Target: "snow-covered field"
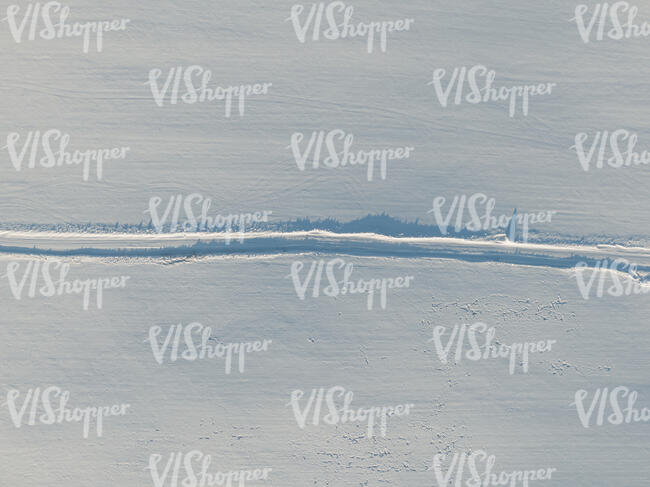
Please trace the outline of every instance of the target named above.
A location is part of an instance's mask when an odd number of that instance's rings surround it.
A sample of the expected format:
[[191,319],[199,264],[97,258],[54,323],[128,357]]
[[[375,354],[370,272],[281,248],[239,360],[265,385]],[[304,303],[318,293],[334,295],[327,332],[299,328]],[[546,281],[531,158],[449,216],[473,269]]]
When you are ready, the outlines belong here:
[[[496,199],[498,212],[558,210],[557,218],[542,230],[569,234],[646,235],[650,222],[644,201],[649,183],[647,166],[583,170],[573,149],[575,134],[625,128],[640,135],[636,151],[650,150],[647,81],[650,71],[647,37],[583,43],[572,19],[576,4],[563,1],[444,1],[414,0],[397,4],[383,0],[362,0],[352,3],[357,21],[415,19],[410,31],[390,34],[386,52],[367,53],[363,38],[299,43],[289,18],[293,0],[228,2],[184,1],[135,2],[118,0],[103,4],[72,0],[70,21],[130,18],[126,31],[106,33],[102,52],[83,53],[81,38],[14,42],[6,22],[2,23],[0,59],[4,68],[0,88],[0,134],[17,133],[54,128],[71,135],[69,150],[129,146],[126,160],[105,161],[102,181],[97,181],[94,169],[85,183],[79,166],[14,170],[5,151],[0,169],[0,221],[15,223],[136,223],[149,220],[145,212],[150,197],[197,193],[212,198],[223,212],[270,210],[274,219],[333,217],[345,221],[383,210],[395,217],[433,221],[428,213],[433,197],[481,192]],[[413,146],[411,158],[388,163],[386,180],[367,181],[365,167],[298,169],[289,147],[292,133],[339,129],[355,135],[354,149]],[[529,115],[509,118],[507,102],[441,106],[430,84],[434,69],[478,65],[497,71],[495,85],[558,83],[552,94],[531,98]],[[248,98],[244,116],[225,117],[222,102],[157,106],[147,83],[150,69],[199,65],[214,72],[210,86],[273,82],[268,95]],[[650,18],[650,2],[639,0],[637,24]]]
[[[269,485],[437,485],[430,470],[434,453],[482,449],[496,456],[495,470],[558,469],[550,485],[596,486],[645,485],[649,475],[647,425],[631,424],[583,427],[572,404],[576,390],[625,385],[639,392],[639,403],[650,403],[650,388],[647,383],[648,296],[610,297],[583,301],[568,270],[423,258],[342,257],[354,266],[355,278],[414,276],[410,288],[389,290],[385,310],[377,304],[369,311],[364,296],[312,297],[311,288],[303,301],[298,298],[289,274],[295,259],[307,263],[322,256],[308,254],[296,256],[223,257],[177,260],[71,258],[70,278],[129,275],[126,288],[105,291],[103,309],[83,310],[80,295],[15,300],[5,285],[0,291],[1,300],[11,305],[5,309],[0,349],[6,386],[19,389],[54,384],[71,391],[71,404],[88,405],[130,403],[132,411],[123,417],[106,418],[103,438],[82,439],[81,424],[12,427],[7,414],[2,416],[2,454],[7,485],[36,482],[52,485],[151,485],[147,470],[149,454],[199,450],[213,457],[214,470],[272,467]],[[386,437],[366,438],[364,426],[311,424],[300,430],[289,405],[291,391],[341,385],[354,393],[353,406],[364,407],[414,403],[410,416],[389,419]],[[510,375],[506,358],[441,364],[431,340],[433,327],[480,322],[496,328],[496,338],[502,343],[557,340],[550,352],[532,354],[528,372]],[[157,363],[148,339],[150,327],[198,322],[213,329],[212,337],[225,343],[272,339],[268,351],[248,354],[244,372],[225,373],[223,358]],[[3,268],[10,260],[26,264],[25,256],[2,256]]]
[[[163,487],[326,486],[476,487],[480,486],[645,487],[650,484],[650,359],[650,212],[650,117],[650,0],[585,4],[582,25],[574,19],[580,3],[524,1],[361,0],[349,2],[352,24],[411,19],[368,52],[368,37],[327,40],[327,5],[283,1],[68,1],[67,24],[117,20],[98,47],[93,33],[86,53],[81,37],[47,39],[46,12],[58,23],[62,4],[13,0],[0,5],[0,390],[0,485]],[[454,76],[486,74],[478,66],[495,71],[494,87],[553,84],[550,93],[531,95],[526,110],[518,99],[510,117],[508,100],[470,104],[450,80]],[[251,85],[245,100],[186,103],[183,76],[196,65],[195,82],[209,70],[208,88]],[[354,157],[375,151],[376,162],[329,168],[330,143],[341,157],[346,136]],[[84,162],[49,166],[48,139],[54,152],[97,151]],[[638,26],[638,36],[616,38],[616,14]],[[317,41],[309,27],[300,38],[309,17],[324,24]],[[358,417],[351,422],[340,419],[347,405]],[[65,413],[54,413],[63,396]],[[518,225],[508,224],[516,207]],[[178,103],[170,103],[178,81]]]

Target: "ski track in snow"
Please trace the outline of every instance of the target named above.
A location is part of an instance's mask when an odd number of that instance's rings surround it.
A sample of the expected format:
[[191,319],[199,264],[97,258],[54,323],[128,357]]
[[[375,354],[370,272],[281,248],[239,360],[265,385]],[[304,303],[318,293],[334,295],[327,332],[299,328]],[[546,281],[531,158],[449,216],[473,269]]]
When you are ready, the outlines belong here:
[[[454,259],[469,262],[496,262],[519,265],[569,269],[582,262],[591,267],[604,260],[622,259],[627,262],[620,268],[629,272],[628,264],[635,265],[632,276],[645,282],[650,274],[650,248],[616,245],[604,245],[584,246],[512,242],[505,240],[478,240],[438,237],[397,237],[368,233],[336,233],[324,231],[235,233],[172,233],[150,234],[114,233],[100,234],[47,232],[22,232],[0,231],[0,253],[48,256],[81,256],[95,258],[115,257],[130,258],[151,258],[221,256],[238,257],[313,254],[400,258],[429,258]],[[634,270],[647,274],[641,277]]]

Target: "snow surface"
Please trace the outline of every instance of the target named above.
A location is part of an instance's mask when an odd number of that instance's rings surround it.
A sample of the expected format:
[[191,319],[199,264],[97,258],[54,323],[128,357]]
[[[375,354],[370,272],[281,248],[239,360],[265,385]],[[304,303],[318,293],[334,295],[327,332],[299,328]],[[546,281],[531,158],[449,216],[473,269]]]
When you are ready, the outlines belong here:
[[[411,31],[390,35],[386,53],[367,54],[364,39],[299,43],[288,19],[293,0],[231,2],[179,1],[137,2],[118,0],[102,3],[73,0],[70,20],[131,18],[127,31],[106,34],[103,52],[82,54],[80,39],[14,43],[4,22],[0,39],[3,80],[0,89],[0,134],[55,128],[71,134],[71,149],[130,146],[126,161],[106,161],[103,180],[83,182],[79,166],[15,171],[4,150],[0,167],[0,221],[10,223],[146,223],[149,197],[197,193],[213,198],[222,213],[269,210],[274,220],[332,217],[344,221],[386,211],[391,216],[434,223],[429,211],[433,197],[481,192],[497,200],[495,213],[558,210],[552,223],[539,226],[540,231],[580,235],[648,236],[650,218],[645,205],[650,178],[647,166],[583,171],[572,147],[576,133],[625,128],[639,134],[638,150],[650,150],[647,80],[650,72],[647,38],[583,43],[573,21],[575,3],[563,1],[411,1],[360,0],[352,3],[358,21],[415,18]],[[150,68],[168,68],[197,64],[214,71],[213,84],[273,82],[269,95],[249,98],[244,117],[224,118],[221,103],[156,106],[146,83]],[[482,64],[497,72],[496,84],[558,83],[553,95],[532,98],[529,116],[510,118],[505,103],[440,107],[430,82],[434,69]],[[367,182],[365,167],[299,171],[289,148],[291,133],[338,129],[354,134],[356,148],[415,147],[411,159],[389,162],[387,179]],[[639,23],[650,18],[650,3],[637,0]]]
[[[74,257],[71,276],[131,275],[127,289],[106,291],[103,310],[82,310],[79,296],[14,300],[6,286],[0,287],[0,299],[12,305],[5,309],[0,348],[5,386],[21,389],[37,384],[55,384],[71,390],[81,404],[132,403],[133,415],[106,420],[104,438],[83,440],[76,424],[14,428],[2,414],[0,448],[7,485],[37,482],[52,485],[152,485],[146,467],[149,454],[198,449],[213,456],[220,469],[272,466],[271,485],[437,485],[429,468],[434,453],[483,449],[497,456],[497,469],[558,468],[551,485],[583,486],[644,485],[649,475],[647,426],[637,424],[583,428],[571,403],[576,390],[624,384],[639,391],[640,403],[650,397],[647,381],[648,305],[647,296],[607,297],[583,301],[568,270],[423,258],[344,257],[363,278],[413,275],[412,287],[389,292],[386,309],[367,310],[364,297],[356,295],[299,299],[288,276],[293,260],[308,261],[318,255],[117,261]],[[361,406],[414,403],[413,415],[389,420],[387,438],[364,439],[365,428],[352,425],[298,427],[288,404],[291,390],[341,385],[355,392],[354,404]],[[269,352],[249,355],[244,374],[225,374],[220,359],[157,364],[146,340],[150,326],[193,322],[213,327],[215,337],[223,342],[273,339]],[[532,355],[529,373],[509,375],[505,359],[441,365],[430,340],[433,326],[478,322],[495,326],[500,342],[558,340],[551,352]],[[29,256],[1,256],[2,267],[10,260],[24,262]]]
[[[70,22],[130,18],[126,31],[105,34],[103,52],[83,53],[79,38],[15,43],[6,22],[0,22],[0,400],[0,487],[43,485],[55,487],[154,486],[147,467],[150,455],[199,450],[213,458],[212,471],[272,467],[269,480],[245,485],[439,487],[430,468],[433,455],[483,450],[496,456],[495,471],[555,468],[552,480],[531,482],[530,486],[593,487],[648,487],[650,480],[648,423],[582,427],[573,402],[576,391],[625,386],[638,392],[637,408],[650,407],[648,294],[582,298],[572,267],[623,258],[638,268],[621,270],[621,279],[646,287],[650,268],[649,166],[582,170],[572,146],[576,133],[625,128],[640,135],[636,151],[650,150],[648,37],[583,43],[572,19],[576,4],[565,0],[533,1],[358,0],[352,3],[357,21],[416,19],[411,31],[390,35],[387,52],[367,53],[364,39],[299,43],[288,19],[294,0],[70,2]],[[244,117],[225,118],[221,103],[157,106],[146,83],[149,71],[193,64],[212,70],[214,85],[273,82],[269,95],[248,98]],[[441,107],[429,82],[434,69],[478,65],[497,71],[496,85],[558,83],[552,95],[532,98],[529,116],[509,117],[505,102]],[[4,147],[7,134],[54,128],[71,134],[70,150],[130,146],[126,160],[106,161],[102,180],[83,181],[80,166],[15,170]],[[292,133],[334,129],[354,134],[356,150],[414,146],[410,159],[389,162],[386,180],[367,181],[365,167],[299,170],[289,148]],[[105,419],[103,436],[84,439],[79,423],[14,427],[5,400],[5,391],[55,385],[71,392],[71,406],[132,405],[126,416]],[[430,211],[433,198],[482,193],[497,200],[494,215],[557,210],[550,223],[532,224],[529,243],[504,241],[502,230],[442,236]],[[211,215],[272,210],[270,223],[254,227],[242,242],[218,233],[152,233],[147,212],[150,198],[197,194],[213,200]],[[366,438],[364,426],[350,424],[299,427],[289,405],[291,391],[336,386],[352,391],[356,408],[414,403],[410,416],[389,418],[387,437]],[[480,322],[495,327],[499,343],[557,340],[551,351],[531,355],[529,372],[510,375],[506,359],[441,363],[431,340],[434,327]],[[193,323],[211,326],[215,343],[273,340],[268,352],[249,354],[244,372],[226,374],[221,359],[157,363],[147,340],[150,328]],[[354,266],[355,279],[414,276],[411,287],[388,290],[386,308],[367,309],[367,295],[298,297],[291,278],[292,265],[336,258]],[[70,264],[69,280],[129,276],[125,288],[104,290],[102,307],[83,308],[80,294],[15,298],[7,274],[9,267],[19,263],[18,279],[33,262]],[[650,19],[650,1],[638,0],[637,24]],[[1,20],[11,2],[0,5]]]

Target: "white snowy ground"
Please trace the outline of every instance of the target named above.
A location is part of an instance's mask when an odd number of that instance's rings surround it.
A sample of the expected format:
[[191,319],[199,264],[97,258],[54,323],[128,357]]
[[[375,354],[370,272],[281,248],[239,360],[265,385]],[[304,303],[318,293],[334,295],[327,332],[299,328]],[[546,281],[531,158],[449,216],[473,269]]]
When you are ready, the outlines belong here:
[[[429,210],[434,197],[481,192],[497,200],[495,213],[558,210],[551,224],[538,225],[541,231],[579,236],[604,233],[622,238],[648,234],[650,220],[645,203],[650,182],[648,166],[583,171],[572,147],[576,133],[624,128],[639,134],[637,151],[650,150],[647,80],[650,74],[647,38],[583,43],[572,19],[577,2],[411,0],[407,2],[368,0],[352,1],[356,21],[416,19],[410,31],[390,34],[386,53],[367,54],[364,39],[299,43],[288,19],[293,0],[248,0],[235,2],[177,1],[138,2],[119,0],[103,3],[71,0],[70,21],[130,18],[126,32],[106,33],[103,52],[83,54],[80,39],[14,43],[5,22],[0,25],[0,63],[5,67],[0,85],[0,114],[1,147],[7,133],[55,128],[71,134],[70,149],[130,146],[127,160],[106,162],[103,180],[83,182],[80,167],[15,171],[4,149],[0,157],[0,223],[138,223],[149,219],[145,214],[150,196],[199,193],[212,198],[221,213],[269,210],[277,222],[297,217],[332,217],[344,221],[384,211],[393,216],[433,223]],[[440,107],[430,82],[434,69],[476,65],[480,63],[497,72],[496,85],[558,83],[552,95],[532,98],[529,116],[510,118],[505,103]],[[225,118],[221,102],[157,106],[146,83],[149,69],[199,64],[215,73],[210,86],[263,82],[274,83],[269,95],[249,98],[244,117]],[[288,147],[292,133],[342,129],[355,135],[354,147],[361,149],[414,146],[411,159],[389,162],[386,180],[367,181],[365,167],[299,170]],[[639,25],[650,18],[650,2],[637,0]]]
[[[81,406],[129,402],[133,411],[122,417],[106,419],[104,437],[82,440],[80,424],[13,427],[7,414],[0,415],[0,451],[5,485],[102,486],[152,486],[146,466],[150,454],[197,450],[213,456],[213,470],[271,467],[270,480],[246,485],[395,485],[406,486],[437,485],[429,468],[434,454],[482,449],[496,456],[495,471],[557,468],[552,480],[530,484],[585,487],[620,485],[644,487],[650,477],[647,424],[583,428],[571,403],[577,390],[625,385],[639,392],[639,405],[650,405],[650,388],[647,383],[648,301],[643,295],[582,300],[570,270],[495,263],[475,263],[427,258],[340,257],[354,265],[354,278],[414,276],[410,289],[389,290],[387,308],[368,310],[363,295],[310,298],[299,301],[289,275],[292,262],[334,258],[336,254],[283,256],[135,259],[75,257],[65,260],[72,264],[69,279],[130,275],[126,289],[105,290],[103,310],[83,310],[80,295],[14,300],[7,285],[0,286],[4,325],[0,330],[2,387],[22,389],[55,384],[72,392],[71,402]],[[339,385],[354,392],[353,406],[362,407],[414,403],[412,415],[389,420],[386,438],[364,439],[364,428],[353,425],[298,427],[288,403],[291,391]],[[213,327],[215,339],[226,342],[272,339],[268,352],[248,354],[244,373],[225,374],[222,359],[157,364],[146,340],[150,326],[195,322]],[[509,375],[505,359],[441,365],[430,340],[433,326],[480,322],[494,326],[500,343],[558,340],[551,352],[531,355],[529,372]],[[4,254],[0,258],[0,269],[12,262],[27,263],[33,256]]]
[[[131,18],[127,31],[106,34],[103,52],[83,54],[80,39],[14,43],[5,21],[0,23],[0,344],[0,403],[7,390],[53,385],[70,390],[72,407],[131,403],[127,416],[106,419],[103,437],[83,439],[80,424],[14,427],[4,404],[0,416],[0,486],[104,487],[154,485],[146,467],[150,455],[199,450],[215,458],[213,470],[272,467],[269,481],[245,485],[437,487],[431,467],[433,454],[483,450],[496,456],[495,471],[557,468],[552,480],[530,484],[565,487],[647,487],[650,481],[648,423],[583,428],[572,404],[576,390],[626,386],[639,392],[638,407],[650,407],[648,294],[584,300],[566,263],[577,258],[624,257],[648,268],[647,250],[595,245],[614,241],[649,247],[648,166],[583,171],[571,146],[577,133],[624,128],[639,134],[638,151],[650,150],[648,38],[582,43],[572,18],[577,1],[478,0],[353,1],[358,21],[416,19],[411,31],[390,35],[387,53],[366,53],[363,39],[299,44],[287,18],[295,0],[93,2],[70,0],[71,21]],[[172,256],[120,257],[114,248],[148,249],[204,241],[208,236],[155,236],[18,233],[38,225],[146,223],[149,198],[196,193],[213,199],[213,215],[271,210],[273,223],[300,217],[352,220],[377,213],[433,224],[429,211],[434,197],[478,193],[496,198],[495,214],[557,210],[553,222],[533,227],[546,235],[538,247],[444,240],[370,242],[363,236],[332,244],[321,236],[284,240],[266,236],[247,240],[243,249],[256,255],[191,257],[186,250]],[[213,70],[213,85],[273,82],[269,96],[248,99],[244,117],[224,118],[222,103],[157,107],[145,82],[150,69],[194,64]],[[429,84],[434,69],[477,65],[496,70],[498,84],[558,83],[553,95],[532,99],[529,116],[510,118],[505,103],[441,107]],[[220,359],[158,365],[146,340],[150,326],[195,322],[212,327],[221,342],[273,339],[268,352],[249,355],[244,373],[225,374]],[[411,416],[390,419],[386,438],[367,439],[356,425],[298,427],[288,404],[291,390],[343,386],[354,393],[354,407],[415,403]],[[505,360],[440,364],[431,338],[434,325],[451,326],[480,321],[495,326],[501,342],[554,339],[556,347],[532,358],[529,373],[510,375]],[[289,276],[292,261],[339,256],[353,264],[358,278],[414,276],[412,287],[389,292],[387,308],[368,310],[362,295],[299,300]],[[355,149],[415,146],[411,159],[389,162],[386,180],[367,181],[365,167],[299,171],[288,147],[292,133],[342,129],[355,135]],[[15,170],[4,147],[6,134],[53,128],[71,134],[70,150],[130,146],[126,161],[107,161],[102,181],[83,181],[80,167]],[[125,289],[105,290],[103,308],[83,310],[80,295],[14,299],[5,272],[14,261],[24,270],[31,259],[71,263],[70,279],[131,276]],[[83,247],[99,248],[106,257],[40,255],[32,247],[84,254]],[[650,19],[650,2],[638,0],[638,24]],[[545,246],[584,239],[593,247]],[[326,254],[270,255],[263,250],[271,243],[271,253],[322,251]],[[213,244],[204,254],[222,254],[223,244]],[[0,20],[11,2],[0,5]]]

